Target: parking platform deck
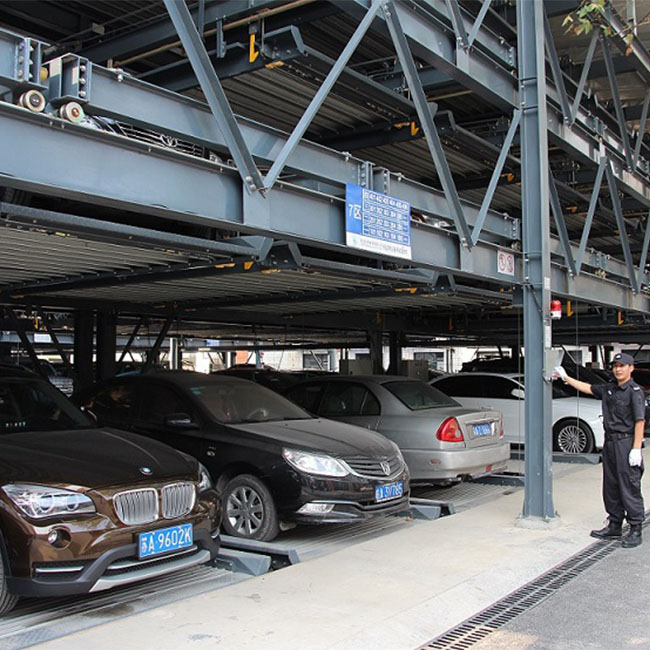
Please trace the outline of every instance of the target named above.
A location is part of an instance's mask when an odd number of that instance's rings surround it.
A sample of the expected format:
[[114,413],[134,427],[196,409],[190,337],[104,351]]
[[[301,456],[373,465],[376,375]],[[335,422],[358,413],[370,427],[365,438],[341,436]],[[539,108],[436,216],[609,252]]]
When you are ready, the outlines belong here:
[[[198,594],[160,602],[155,598],[132,611],[114,612],[111,620],[99,625],[96,615],[87,628],[70,634],[60,628],[60,637],[35,646],[47,650],[74,647],[113,648],[221,648],[266,650],[302,648],[337,650],[412,650],[423,647],[455,648],[454,644],[429,645],[450,630],[579,553],[594,547],[588,531],[605,519],[600,496],[601,467],[593,464],[557,463],[554,467],[554,502],[560,516],[556,527],[532,529],[515,525],[524,498],[521,488],[498,487],[499,491],[472,507],[458,507],[456,514],[431,521],[402,519],[377,531],[360,531],[355,543],[318,542],[316,538],[299,541],[306,533],[300,529],[286,532],[278,542],[286,546],[291,539],[302,555],[300,563],[264,575],[232,583],[223,589],[217,585]],[[488,648],[509,630],[495,628],[465,647]],[[28,639],[13,634],[13,646],[10,637],[0,637],[0,647],[24,647],[40,641],[37,634]],[[544,607],[553,607],[552,597],[543,601]],[[580,580],[588,579],[590,569],[580,574]],[[329,545],[328,553],[320,551],[319,544]],[[437,489],[435,498],[441,499],[445,491]]]

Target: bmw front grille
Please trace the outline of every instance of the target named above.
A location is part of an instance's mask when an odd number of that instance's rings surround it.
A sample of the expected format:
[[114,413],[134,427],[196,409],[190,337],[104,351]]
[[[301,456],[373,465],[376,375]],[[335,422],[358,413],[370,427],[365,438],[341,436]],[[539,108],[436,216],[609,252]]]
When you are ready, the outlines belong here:
[[113,496],[113,502],[116,513],[121,522],[128,525],[134,525],[150,523],[162,518],[167,519],[173,519],[188,514],[194,507],[196,500],[196,487],[191,483],[176,483],[163,486],[159,493],[156,488],[144,488],[131,490],[118,493]]
[[194,506],[196,497],[196,491],[194,485],[190,483],[179,483],[166,486],[162,489],[162,514],[165,519],[173,519],[184,515],[190,512]]

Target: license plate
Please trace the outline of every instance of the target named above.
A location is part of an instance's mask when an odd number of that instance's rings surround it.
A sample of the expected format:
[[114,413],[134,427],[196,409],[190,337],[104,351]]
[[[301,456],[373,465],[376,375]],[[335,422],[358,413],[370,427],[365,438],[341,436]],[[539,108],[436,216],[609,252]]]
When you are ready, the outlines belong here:
[[403,494],[403,481],[392,483],[375,487],[375,501],[380,502],[401,497]]
[[193,531],[191,522],[163,529],[139,534],[138,545],[138,551],[140,559],[188,547],[193,544]]
[[490,424],[479,424],[473,426],[475,436],[488,436],[492,435],[492,432]]

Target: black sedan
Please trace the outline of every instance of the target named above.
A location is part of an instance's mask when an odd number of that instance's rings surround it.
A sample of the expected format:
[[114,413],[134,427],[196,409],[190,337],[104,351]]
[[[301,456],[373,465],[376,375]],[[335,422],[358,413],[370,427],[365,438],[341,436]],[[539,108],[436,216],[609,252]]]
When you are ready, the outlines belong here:
[[167,371],[148,374],[117,377],[76,395],[74,399],[93,413],[99,422],[155,438],[195,456],[208,468],[222,495],[224,509],[223,528],[228,534],[266,541],[273,539],[284,522],[329,523],[355,521],[408,509],[409,473],[398,447],[380,434],[347,424],[313,417],[275,392],[249,381],[224,375],[209,375],[180,371]]

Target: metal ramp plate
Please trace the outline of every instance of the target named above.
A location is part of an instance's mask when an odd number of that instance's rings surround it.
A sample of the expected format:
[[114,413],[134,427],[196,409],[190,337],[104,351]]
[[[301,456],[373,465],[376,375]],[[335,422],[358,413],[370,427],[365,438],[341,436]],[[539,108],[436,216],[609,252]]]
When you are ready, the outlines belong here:
[[48,599],[25,598],[19,602],[15,610],[0,619],[0,650],[14,650],[40,643],[116,619],[216,589],[247,579],[248,575],[203,565],[139,584],[133,584],[93,595]]

